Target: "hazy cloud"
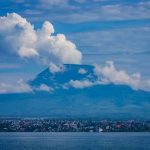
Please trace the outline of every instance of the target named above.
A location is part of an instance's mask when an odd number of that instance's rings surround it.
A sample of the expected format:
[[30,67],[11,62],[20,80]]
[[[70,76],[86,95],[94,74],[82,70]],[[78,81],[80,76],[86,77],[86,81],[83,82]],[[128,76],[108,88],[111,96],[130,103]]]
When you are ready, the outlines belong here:
[[[149,19],[150,17],[150,2],[143,2],[128,4],[128,5],[117,3],[119,4],[109,4],[109,3],[106,5],[93,5],[94,3],[94,1],[90,3],[92,7],[90,7],[84,8],[84,5],[80,5],[79,7],[76,7],[74,13],[68,13],[64,15],[58,15],[54,18],[57,20],[64,22],[73,23],[77,23],[93,21],[100,21],[117,20],[130,20],[139,19],[137,20],[144,19]],[[96,2],[95,0],[96,4],[98,1]],[[101,2],[100,0],[99,3]]]
[[53,5],[51,6],[64,4],[68,3],[68,0],[37,0],[42,4],[46,4],[50,6]]
[[22,80],[18,80],[16,84],[12,84],[0,83],[0,94],[11,93],[27,93],[32,92],[32,88],[25,82]]

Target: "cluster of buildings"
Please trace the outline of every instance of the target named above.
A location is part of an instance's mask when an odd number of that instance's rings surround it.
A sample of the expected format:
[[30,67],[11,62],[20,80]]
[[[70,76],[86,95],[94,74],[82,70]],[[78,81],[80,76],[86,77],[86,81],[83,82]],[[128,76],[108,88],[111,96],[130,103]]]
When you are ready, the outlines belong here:
[[54,119],[0,119],[0,132],[150,132],[150,121],[136,121],[134,120],[120,121],[102,120],[98,121],[90,120],[72,120],[60,119],[62,120]]

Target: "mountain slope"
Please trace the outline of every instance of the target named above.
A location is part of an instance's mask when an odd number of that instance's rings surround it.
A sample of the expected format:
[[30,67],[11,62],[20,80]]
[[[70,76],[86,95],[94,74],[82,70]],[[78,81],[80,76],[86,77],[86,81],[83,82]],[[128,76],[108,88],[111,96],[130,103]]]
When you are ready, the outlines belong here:
[[[63,71],[55,73],[51,73],[48,68],[36,76],[33,81],[30,81],[31,86],[32,86],[36,89],[42,84],[46,84],[54,89],[52,92],[48,92],[37,90],[32,93],[12,94],[0,94],[0,117],[18,117],[22,116],[27,117],[41,117],[64,118],[75,118],[73,117],[80,118],[134,118],[149,119],[150,113],[150,92],[146,92],[141,90],[136,91],[127,86],[121,85],[115,85],[111,84],[105,85],[97,85],[79,89],[71,87],[66,89],[61,86],[67,83],[71,80],[83,80],[87,79],[90,81],[95,81],[97,77],[95,76],[93,71],[94,67],[86,65],[65,65],[65,69]],[[82,68],[82,72],[78,71]]]

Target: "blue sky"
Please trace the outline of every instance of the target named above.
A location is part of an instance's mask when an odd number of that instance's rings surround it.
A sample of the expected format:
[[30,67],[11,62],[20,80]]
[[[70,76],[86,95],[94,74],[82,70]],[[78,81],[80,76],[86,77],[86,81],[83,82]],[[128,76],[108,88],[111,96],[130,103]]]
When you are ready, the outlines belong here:
[[[60,33],[65,34],[66,38],[74,43],[77,47],[77,49],[81,51],[83,56],[82,63],[87,64],[103,64],[109,60],[114,61],[117,68],[125,70],[130,73],[138,72],[141,73],[143,79],[144,78],[149,79],[150,73],[150,66],[149,62],[150,58],[150,1],[146,0],[35,0],[0,0],[0,16],[5,16],[9,13],[13,13],[14,12],[27,19],[27,21],[34,25],[35,29],[40,29],[45,19],[52,23],[55,29],[55,34]],[[12,53],[5,52],[2,48],[4,43],[1,40],[0,59],[0,82],[14,82],[20,78],[26,79],[27,80],[33,77],[47,66],[42,64],[37,63],[31,59],[25,59],[19,58]],[[11,49],[9,46],[6,48]]]

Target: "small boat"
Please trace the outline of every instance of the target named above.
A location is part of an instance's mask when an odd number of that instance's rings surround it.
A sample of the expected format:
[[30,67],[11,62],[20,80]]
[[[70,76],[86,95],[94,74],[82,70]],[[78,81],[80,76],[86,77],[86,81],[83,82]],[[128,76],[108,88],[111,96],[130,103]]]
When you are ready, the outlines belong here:
[[101,128],[99,128],[99,132],[103,132],[103,129]]

